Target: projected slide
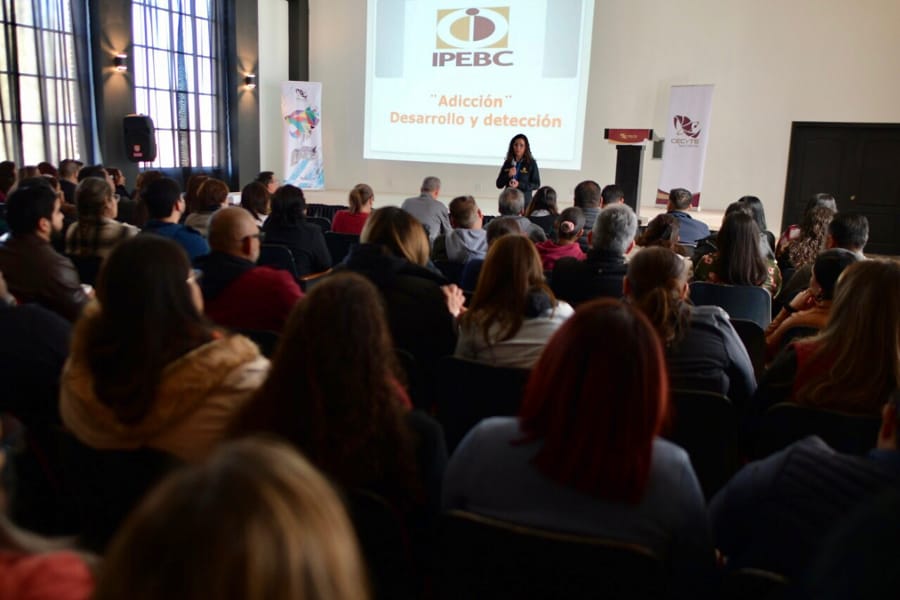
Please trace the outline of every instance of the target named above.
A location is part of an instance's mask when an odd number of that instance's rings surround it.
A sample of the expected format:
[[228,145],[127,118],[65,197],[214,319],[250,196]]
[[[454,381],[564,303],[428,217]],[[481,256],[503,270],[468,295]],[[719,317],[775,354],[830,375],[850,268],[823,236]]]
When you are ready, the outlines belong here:
[[364,158],[500,166],[512,135],[525,132],[540,168],[581,169],[581,161],[594,0],[487,0],[483,3],[454,0],[368,0]]

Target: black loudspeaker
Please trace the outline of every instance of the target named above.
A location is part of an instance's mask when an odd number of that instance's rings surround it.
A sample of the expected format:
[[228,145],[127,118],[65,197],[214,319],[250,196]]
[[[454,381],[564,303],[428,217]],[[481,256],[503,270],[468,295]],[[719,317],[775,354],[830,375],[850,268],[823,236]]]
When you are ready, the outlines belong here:
[[124,118],[123,124],[124,128],[124,139],[126,155],[131,162],[151,162],[156,159],[157,153],[154,125],[152,119],[145,115],[129,115]]

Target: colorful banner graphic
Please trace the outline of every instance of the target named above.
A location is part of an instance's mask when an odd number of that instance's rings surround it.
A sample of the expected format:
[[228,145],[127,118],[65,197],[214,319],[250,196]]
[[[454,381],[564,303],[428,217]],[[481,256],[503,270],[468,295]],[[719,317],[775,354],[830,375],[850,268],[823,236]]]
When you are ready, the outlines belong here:
[[321,82],[293,82],[289,81],[282,84],[281,110],[284,130],[284,183],[294,185],[303,189],[321,190],[325,187],[322,151],[321,114]]
[[669,191],[674,188],[686,188],[693,194],[692,206],[697,207],[699,203],[704,171],[711,115],[713,85],[689,85],[671,87],[668,125],[663,154],[656,204],[667,204]]

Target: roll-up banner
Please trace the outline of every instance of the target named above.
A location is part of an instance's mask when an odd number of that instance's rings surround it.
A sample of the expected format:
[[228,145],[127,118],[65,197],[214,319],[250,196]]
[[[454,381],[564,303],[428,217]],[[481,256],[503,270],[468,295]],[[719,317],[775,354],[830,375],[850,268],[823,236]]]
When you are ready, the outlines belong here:
[[321,115],[321,82],[297,82],[289,81],[282,84],[281,110],[283,122],[284,156],[285,163],[284,174],[284,182],[304,189],[321,190],[325,187],[322,150]]
[[668,126],[662,160],[661,172],[656,201],[657,204],[667,204],[670,190],[674,188],[685,188],[693,194],[692,206],[697,207],[700,201],[710,124],[713,85],[687,85],[671,87]]

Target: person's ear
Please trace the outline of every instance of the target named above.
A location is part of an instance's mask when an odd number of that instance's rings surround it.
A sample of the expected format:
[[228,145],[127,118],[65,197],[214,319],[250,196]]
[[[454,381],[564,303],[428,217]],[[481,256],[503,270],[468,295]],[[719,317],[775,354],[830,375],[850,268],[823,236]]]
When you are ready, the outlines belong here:
[[633,249],[635,245],[635,242],[636,241],[632,240],[631,241],[625,252],[626,255],[630,253]]
[[828,233],[830,234],[827,234],[825,248],[828,249],[832,249],[836,247],[837,245],[835,240],[832,234]]
[[38,232],[45,234],[51,234],[53,227],[52,223],[52,219],[44,217],[40,217],[38,222],[37,227]]
[[895,406],[889,402],[882,409],[882,416],[878,442],[879,447],[889,446],[896,447],[897,439],[897,415]]
[[690,290],[689,281],[684,281],[681,286],[680,297],[682,300],[686,300],[689,296]]

